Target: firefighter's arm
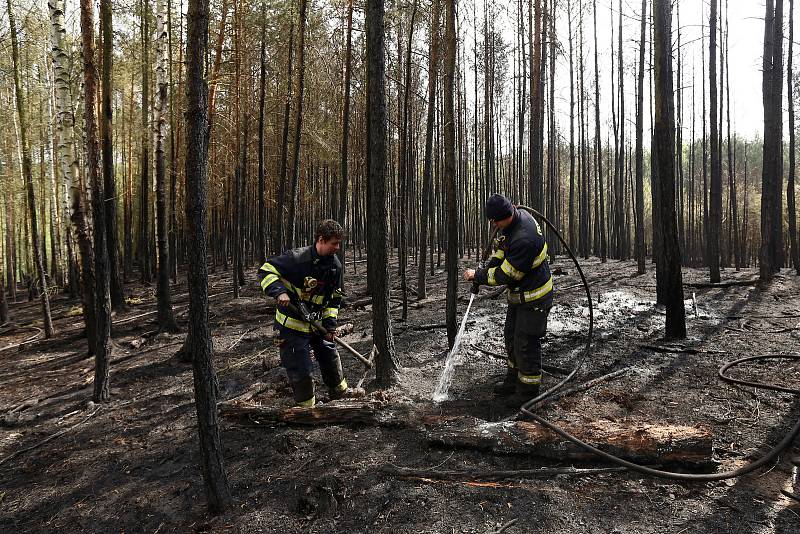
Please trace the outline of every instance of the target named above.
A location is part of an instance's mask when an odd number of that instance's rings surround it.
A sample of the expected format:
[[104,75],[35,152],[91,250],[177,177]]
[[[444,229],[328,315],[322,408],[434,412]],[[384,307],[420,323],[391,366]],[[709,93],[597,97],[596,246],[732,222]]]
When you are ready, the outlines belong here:
[[496,286],[514,284],[520,281],[530,270],[536,250],[533,242],[525,242],[516,246],[503,255],[502,261],[497,261],[495,265],[490,265],[483,269],[478,269],[475,273],[474,281],[482,285]]
[[284,255],[273,257],[263,264],[259,270],[259,274],[262,278],[260,284],[263,291],[270,296],[277,299],[280,295],[288,295],[288,290],[282,280],[282,270],[285,270],[287,257],[284,253]]

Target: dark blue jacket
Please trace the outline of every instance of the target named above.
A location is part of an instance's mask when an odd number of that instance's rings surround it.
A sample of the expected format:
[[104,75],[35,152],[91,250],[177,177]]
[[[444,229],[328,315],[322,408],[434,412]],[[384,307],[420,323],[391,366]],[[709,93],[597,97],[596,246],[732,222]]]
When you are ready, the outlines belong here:
[[507,285],[509,292],[509,301],[516,303],[530,302],[552,297],[553,283],[548,261],[547,245],[539,225],[529,213],[517,209],[510,226],[499,231],[494,244],[495,251],[486,267],[475,272],[475,281],[480,284],[492,286]]

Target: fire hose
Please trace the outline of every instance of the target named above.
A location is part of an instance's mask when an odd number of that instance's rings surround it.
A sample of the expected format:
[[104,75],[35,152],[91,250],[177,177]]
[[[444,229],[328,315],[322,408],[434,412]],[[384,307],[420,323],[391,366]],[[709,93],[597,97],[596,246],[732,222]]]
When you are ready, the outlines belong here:
[[[606,460],[637,472],[655,477],[694,482],[708,482],[738,477],[756,470],[772,461],[791,445],[800,432],[800,418],[778,444],[759,459],[738,469],[718,473],[698,474],[682,473],[655,469],[628,461],[598,449],[574,436],[532,411],[533,406],[540,405],[566,383],[573,378],[591,351],[593,337],[594,321],[591,292],[583,272],[575,255],[557,228],[545,217],[534,209],[521,205],[517,207],[542,220],[557,237],[576,267],[586,292],[589,310],[589,324],[585,350],[572,372],[557,384],[536,397],[523,404],[520,408],[520,414],[556,433],[565,439]],[[800,354],[768,354],[743,358],[724,364],[719,370],[718,374],[721,379],[730,383],[791,393],[800,396],[800,390],[758,382],[749,382],[733,378],[725,374],[727,370],[741,363],[771,359],[800,360]],[[796,494],[783,490],[784,495],[798,499]],[[800,489],[795,478],[795,490]],[[795,460],[792,462],[798,465],[800,461]]]

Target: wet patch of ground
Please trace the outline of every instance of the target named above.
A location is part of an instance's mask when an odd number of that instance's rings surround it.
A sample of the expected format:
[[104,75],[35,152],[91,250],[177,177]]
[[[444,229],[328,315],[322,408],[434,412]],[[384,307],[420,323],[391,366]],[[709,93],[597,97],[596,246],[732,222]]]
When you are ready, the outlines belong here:
[[[88,359],[76,302],[60,295],[52,301],[57,337],[52,340],[31,339],[40,327],[37,303],[17,303],[10,308],[15,325],[0,328],[0,414],[17,413],[0,430],[0,530],[12,532],[414,532],[495,532],[517,520],[503,532],[616,532],[620,533],[701,532],[800,532],[800,506],[779,493],[791,482],[793,446],[767,469],[732,481],[692,484],[616,472],[583,477],[514,478],[498,482],[404,479],[383,473],[384,466],[467,471],[527,469],[564,464],[534,458],[430,447],[417,429],[358,426],[306,427],[220,421],[226,465],[236,503],[231,512],[219,517],[208,517],[198,465],[191,368],[173,358],[185,335],[157,334],[152,287],[130,284],[130,308],[115,318],[111,402],[97,407],[88,403],[94,363]],[[800,415],[800,407],[792,395],[727,385],[718,381],[717,370],[725,361],[756,354],[800,352],[800,282],[786,270],[768,287],[685,288],[688,339],[677,345],[662,342],[664,311],[654,304],[654,273],[636,276],[634,263],[591,259],[583,263],[592,288],[595,340],[574,381],[578,384],[619,369],[628,370],[617,378],[544,406],[538,412],[557,422],[631,418],[674,424],[703,424],[711,428],[720,471],[742,466],[778,442]],[[430,300],[409,310],[409,321],[393,323],[402,383],[388,392],[389,398],[410,400],[432,414],[471,415],[492,421],[513,413],[492,397],[491,386],[505,374],[504,361],[477,349],[503,354],[504,297],[477,299],[467,327],[446,402],[430,401],[447,354],[446,331],[428,326],[444,321],[444,274],[439,270],[429,281]],[[228,273],[212,274],[211,313],[221,396],[231,399],[259,381],[270,386],[263,396],[278,404],[290,404],[273,340],[271,304],[259,294],[253,270],[241,299],[233,301]],[[546,363],[570,369],[582,360],[590,308],[574,267],[561,258],[554,263],[566,273],[556,277],[557,292],[545,346]],[[732,375],[800,388],[800,364],[746,364],[731,371]],[[345,339],[364,353],[371,347],[370,306],[343,309],[341,319],[356,327]],[[364,300],[364,263],[348,273],[350,301]],[[185,281],[173,288],[177,321],[185,327],[187,298]],[[362,377],[362,365],[342,352],[344,367],[351,385]],[[724,271],[723,280],[756,278],[757,270]],[[685,269],[684,282],[705,282],[706,271]],[[545,374],[545,386],[554,385],[561,377]],[[464,285],[460,313],[465,309],[469,286]],[[600,467],[603,463],[586,462],[579,467]],[[669,345],[672,352],[653,350]]]

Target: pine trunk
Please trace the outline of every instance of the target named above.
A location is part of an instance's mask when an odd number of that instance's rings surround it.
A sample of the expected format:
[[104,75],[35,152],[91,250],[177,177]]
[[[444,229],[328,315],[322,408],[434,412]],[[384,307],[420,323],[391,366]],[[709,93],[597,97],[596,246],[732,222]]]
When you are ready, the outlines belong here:
[[395,355],[389,308],[390,300],[390,283],[388,259],[389,234],[388,227],[388,199],[386,165],[387,110],[384,84],[385,78],[385,38],[384,21],[385,13],[384,0],[367,0],[365,20],[366,26],[366,135],[367,205],[367,233],[369,254],[367,259],[368,283],[373,299],[373,338],[378,350],[376,365],[376,377],[381,386],[388,387],[396,382],[398,366]]
[[209,511],[215,514],[223,513],[230,507],[232,500],[224,467],[224,461],[217,417],[217,380],[213,365],[213,348],[208,318],[208,286],[206,228],[208,173],[207,160],[209,136],[207,88],[204,66],[208,36],[208,0],[190,0],[188,5],[187,62],[187,95],[186,196],[187,246],[189,297],[189,332],[187,336],[187,352],[192,355],[195,399],[199,436],[201,467],[206,489]]

